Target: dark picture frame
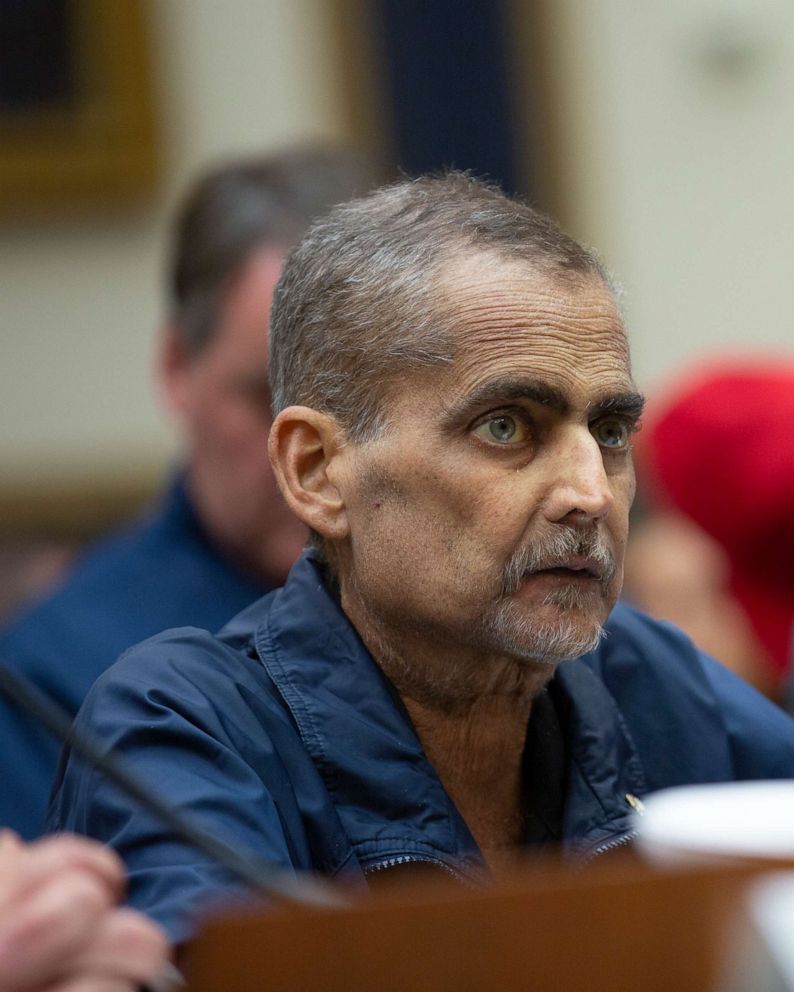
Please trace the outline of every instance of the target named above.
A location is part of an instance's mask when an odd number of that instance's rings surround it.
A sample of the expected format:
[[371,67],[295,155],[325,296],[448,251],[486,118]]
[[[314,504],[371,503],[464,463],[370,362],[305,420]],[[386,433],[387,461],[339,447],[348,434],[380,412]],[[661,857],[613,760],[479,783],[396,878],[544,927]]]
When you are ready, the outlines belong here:
[[130,201],[151,189],[157,178],[158,153],[150,47],[149,10],[145,0],[5,0],[0,6],[0,32],[3,48],[0,72],[0,215]]

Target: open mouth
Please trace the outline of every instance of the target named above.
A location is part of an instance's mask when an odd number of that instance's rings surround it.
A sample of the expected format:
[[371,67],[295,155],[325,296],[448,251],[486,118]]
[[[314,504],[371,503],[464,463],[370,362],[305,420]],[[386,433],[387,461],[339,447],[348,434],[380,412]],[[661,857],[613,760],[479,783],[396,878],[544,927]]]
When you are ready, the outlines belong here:
[[581,540],[576,548],[555,546],[550,541],[548,547],[529,549],[513,556],[504,571],[503,586],[505,596],[518,591],[522,585],[539,590],[545,585],[548,592],[565,587],[571,589],[593,589],[598,585],[604,594],[608,593],[616,572],[616,563],[606,547],[594,540],[585,542]]
[[586,568],[574,568],[566,566],[555,566],[548,568],[538,570],[527,574],[532,575],[546,575],[559,576],[571,579],[596,579],[600,577],[593,570]]
[[604,574],[604,570],[595,558],[585,555],[578,555],[551,562],[547,565],[534,569],[527,574],[538,574],[557,575],[569,578],[592,578],[601,579]]

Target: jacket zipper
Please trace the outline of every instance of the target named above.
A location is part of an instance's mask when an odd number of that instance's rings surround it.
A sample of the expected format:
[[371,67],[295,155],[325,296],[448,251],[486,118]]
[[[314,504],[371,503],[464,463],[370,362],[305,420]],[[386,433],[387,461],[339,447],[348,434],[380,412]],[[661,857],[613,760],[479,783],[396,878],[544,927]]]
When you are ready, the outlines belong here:
[[[433,858],[406,854],[393,857],[367,865],[364,869],[364,876],[408,864],[417,863],[430,864],[438,868],[457,881],[472,888],[478,888],[476,880],[467,874],[455,869],[443,861]],[[589,864],[594,860],[614,850],[627,846],[635,840],[638,835],[638,831],[631,831],[598,845],[581,857],[578,861],[579,866],[583,867]]]
[[363,868],[365,875],[371,874],[408,864],[429,864],[440,869],[457,881],[470,886],[474,886],[474,881],[466,874],[456,869],[439,859],[424,856],[410,855],[405,854],[392,857],[385,860],[374,862]]
[[612,851],[628,845],[635,840],[638,835],[638,831],[634,830],[612,839],[601,844],[592,849],[579,859],[579,863],[583,865],[588,864],[597,858]]

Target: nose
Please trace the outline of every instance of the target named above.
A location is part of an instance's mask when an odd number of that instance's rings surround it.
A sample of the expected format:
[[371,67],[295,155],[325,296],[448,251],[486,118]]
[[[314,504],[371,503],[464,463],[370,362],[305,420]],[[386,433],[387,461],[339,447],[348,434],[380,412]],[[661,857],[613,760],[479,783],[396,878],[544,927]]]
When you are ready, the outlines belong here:
[[546,453],[549,463],[549,483],[543,513],[551,523],[580,524],[601,519],[607,516],[614,502],[614,495],[605,466],[602,449],[589,430],[577,426],[570,429],[558,444],[548,449]]

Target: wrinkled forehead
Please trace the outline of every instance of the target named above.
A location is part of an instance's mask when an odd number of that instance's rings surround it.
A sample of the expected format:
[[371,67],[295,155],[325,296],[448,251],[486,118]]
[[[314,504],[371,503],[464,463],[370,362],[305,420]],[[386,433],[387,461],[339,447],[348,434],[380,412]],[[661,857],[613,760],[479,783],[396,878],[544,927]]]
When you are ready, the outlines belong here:
[[559,388],[604,384],[609,379],[617,388],[631,384],[630,356],[626,332],[614,293],[601,277],[594,273],[544,271],[524,261],[506,260],[487,252],[459,257],[448,264],[437,281],[437,299],[450,346],[451,359],[446,368],[461,384],[469,380],[474,384],[489,372],[523,371],[558,381]]
[[434,293],[439,308],[457,323],[463,332],[477,331],[479,317],[486,321],[490,313],[497,322],[507,319],[523,320],[527,327],[543,328],[546,319],[569,318],[571,331],[577,330],[585,336],[599,325],[605,330],[615,331],[625,342],[625,330],[621,313],[613,290],[599,274],[538,265],[518,259],[506,258],[492,251],[480,251],[475,253],[461,253],[450,258],[439,271],[435,280]]

